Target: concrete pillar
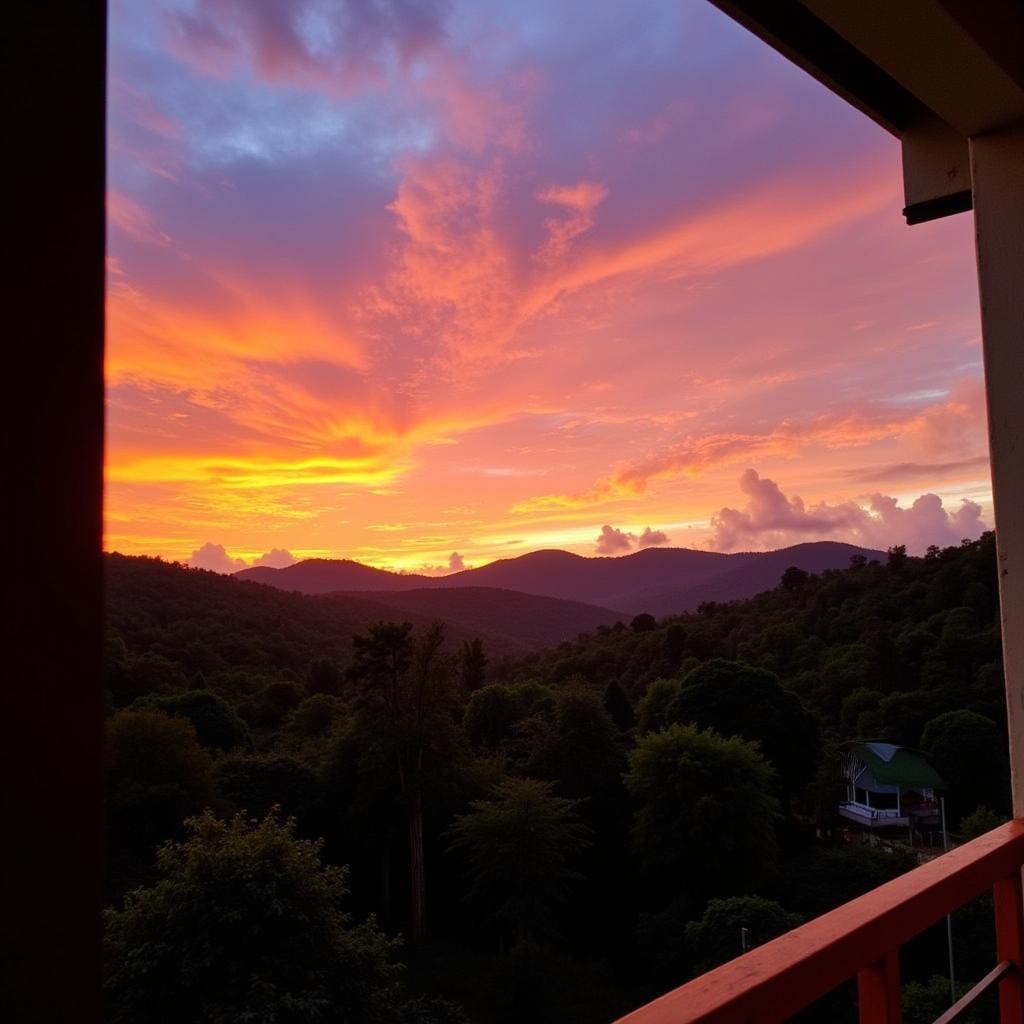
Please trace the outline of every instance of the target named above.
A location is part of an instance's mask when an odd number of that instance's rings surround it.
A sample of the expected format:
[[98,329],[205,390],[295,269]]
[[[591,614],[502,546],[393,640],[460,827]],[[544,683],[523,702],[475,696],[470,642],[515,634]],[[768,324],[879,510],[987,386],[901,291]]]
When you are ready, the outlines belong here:
[[1024,124],[970,139],[970,145],[992,480],[997,546],[1014,817],[1024,817]]

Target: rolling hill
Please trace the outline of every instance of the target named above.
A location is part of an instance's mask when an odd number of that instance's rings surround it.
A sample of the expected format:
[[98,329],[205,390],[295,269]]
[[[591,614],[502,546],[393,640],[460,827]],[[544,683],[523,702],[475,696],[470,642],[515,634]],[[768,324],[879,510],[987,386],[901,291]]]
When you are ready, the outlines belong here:
[[602,607],[490,588],[454,588],[441,591],[417,590],[376,595],[337,593],[318,595],[289,594],[268,586],[245,584],[234,578],[149,558],[114,555],[105,556],[108,622],[131,648],[147,648],[157,636],[178,638],[160,652],[176,661],[179,651],[197,643],[225,662],[236,662],[242,649],[257,662],[285,667],[293,661],[304,663],[303,649],[321,649],[344,661],[350,653],[352,636],[378,621],[407,620],[419,629],[437,620],[444,621],[450,644],[480,637],[491,655],[519,654],[560,643],[602,624],[612,624],[622,616]]
[[[651,548],[620,557],[586,557],[559,550],[543,550],[440,577],[401,574],[368,567],[349,560],[307,560],[283,569],[259,567],[239,571],[234,578],[307,594],[324,594],[342,591],[372,595],[379,600],[381,595],[415,591],[421,593],[470,588],[490,588],[595,605],[627,616],[647,611],[659,617],[691,610],[704,601],[743,599],[776,585],[785,569],[791,565],[815,573],[831,568],[846,568],[852,555],[884,559],[884,553],[837,542],[822,541],[766,552],[721,553],[680,548]],[[440,598],[417,597],[421,609]]]

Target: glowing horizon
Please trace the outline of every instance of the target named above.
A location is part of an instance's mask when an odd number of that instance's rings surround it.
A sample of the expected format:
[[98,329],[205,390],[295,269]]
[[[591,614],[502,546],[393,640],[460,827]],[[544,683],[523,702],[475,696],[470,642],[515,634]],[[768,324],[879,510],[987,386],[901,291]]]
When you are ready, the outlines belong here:
[[953,543],[992,522],[970,215],[909,228],[902,224],[898,143],[702,0],[625,5],[437,2],[348,5],[340,0],[165,0],[157,5],[125,0],[111,7],[106,549],[186,560],[206,544],[225,548],[223,569],[272,557],[345,557],[388,569],[441,572],[554,546],[584,554],[629,552],[644,544],[753,550],[824,538],[878,546]]

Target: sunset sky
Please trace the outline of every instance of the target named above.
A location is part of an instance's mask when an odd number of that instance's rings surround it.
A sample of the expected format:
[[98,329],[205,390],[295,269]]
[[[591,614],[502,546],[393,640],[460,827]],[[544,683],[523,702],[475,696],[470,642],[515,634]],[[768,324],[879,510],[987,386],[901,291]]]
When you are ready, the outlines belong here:
[[907,229],[903,221],[898,142],[701,0],[454,0],[450,3],[407,0],[113,0],[111,7],[108,323],[107,549],[165,556],[226,570],[263,558],[347,557],[393,569],[443,571],[545,547],[618,555],[651,543],[745,551],[825,538],[885,546],[954,543],[992,523],[970,214]]

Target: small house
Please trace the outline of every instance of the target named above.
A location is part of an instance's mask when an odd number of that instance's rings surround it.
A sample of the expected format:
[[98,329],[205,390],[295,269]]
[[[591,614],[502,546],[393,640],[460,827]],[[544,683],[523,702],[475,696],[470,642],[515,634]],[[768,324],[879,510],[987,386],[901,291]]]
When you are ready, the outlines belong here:
[[936,791],[944,788],[944,782],[922,752],[890,743],[870,741],[846,744],[842,754],[842,770],[847,789],[846,800],[839,805],[839,815],[869,829],[903,827],[914,831],[921,828],[934,828],[940,825],[940,806]]

